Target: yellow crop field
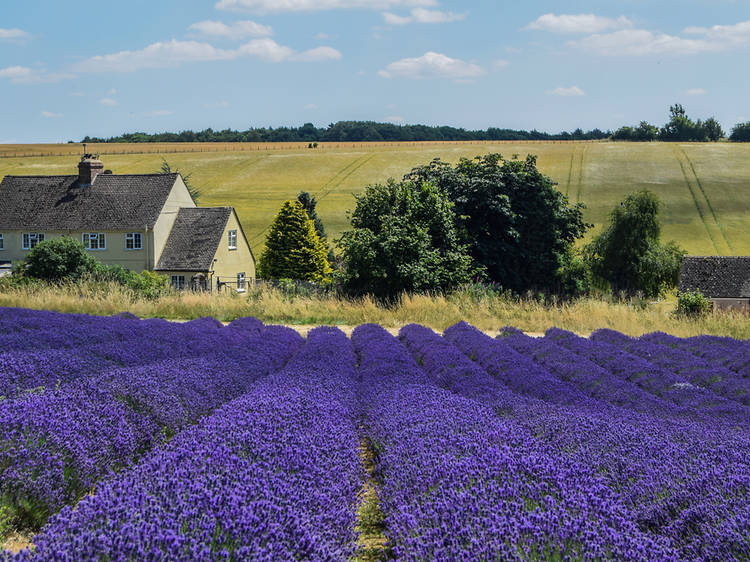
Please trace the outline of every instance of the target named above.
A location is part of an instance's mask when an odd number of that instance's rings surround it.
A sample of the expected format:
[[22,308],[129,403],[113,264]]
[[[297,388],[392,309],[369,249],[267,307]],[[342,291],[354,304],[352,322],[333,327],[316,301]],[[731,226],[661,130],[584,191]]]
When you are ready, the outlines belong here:
[[[507,157],[537,154],[540,169],[554,179],[571,200],[586,203],[586,219],[599,229],[613,206],[630,192],[647,187],[663,200],[663,238],[676,240],[692,254],[750,255],[750,145],[719,143],[505,142],[403,143],[323,143],[313,150],[304,143],[191,143],[87,145],[88,152],[100,153],[106,167],[116,173],[138,173],[157,172],[164,157],[172,167],[191,174],[191,182],[202,190],[201,206],[234,205],[256,254],[262,249],[266,229],[283,201],[294,197],[303,189],[319,198],[319,212],[333,239],[348,227],[347,211],[354,207],[354,196],[368,184],[402,176],[412,168],[436,158],[451,162],[497,151]],[[73,174],[83,147],[77,144],[53,145],[0,145],[0,175]]]

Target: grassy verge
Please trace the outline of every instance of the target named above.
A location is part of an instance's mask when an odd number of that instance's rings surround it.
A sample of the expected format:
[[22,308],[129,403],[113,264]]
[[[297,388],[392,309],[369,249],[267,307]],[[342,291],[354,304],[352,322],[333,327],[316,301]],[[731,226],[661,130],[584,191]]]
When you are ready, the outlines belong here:
[[624,302],[609,302],[600,299],[586,298],[563,304],[546,304],[533,299],[511,299],[500,296],[460,293],[449,296],[404,295],[395,306],[383,307],[371,299],[342,299],[331,296],[313,297],[289,297],[274,289],[251,290],[245,295],[229,294],[213,295],[196,293],[172,294],[153,300],[134,298],[131,292],[117,285],[83,284],[60,287],[34,287],[4,288],[0,293],[0,306],[52,310],[63,312],[108,315],[128,311],[141,317],[156,317],[174,320],[185,320],[208,316],[227,322],[243,316],[254,316],[268,323],[308,325],[356,325],[371,322],[394,328],[414,321],[440,331],[463,319],[483,330],[492,331],[510,324],[529,332],[542,332],[553,326],[585,334],[601,328],[610,328],[631,335],[662,331],[682,337],[703,334],[721,335],[744,339],[750,339],[750,317],[736,313],[717,313],[694,319],[675,317],[673,300],[639,306]]

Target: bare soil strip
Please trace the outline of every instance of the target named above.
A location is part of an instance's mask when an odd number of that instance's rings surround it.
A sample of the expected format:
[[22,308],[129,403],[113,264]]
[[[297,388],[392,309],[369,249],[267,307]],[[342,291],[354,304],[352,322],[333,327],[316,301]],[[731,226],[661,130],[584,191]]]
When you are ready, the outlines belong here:
[[379,492],[379,484],[376,477],[377,457],[375,450],[369,439],[363,438],[360,445],[360,456],[368,476],[359,494],[359,505],[357,513],[357,523],[356,530],[359,535],[357,553],[353,559],[354,562],[372,562],[390,559],[391,555],[385,534],[384,516],[380,507]]

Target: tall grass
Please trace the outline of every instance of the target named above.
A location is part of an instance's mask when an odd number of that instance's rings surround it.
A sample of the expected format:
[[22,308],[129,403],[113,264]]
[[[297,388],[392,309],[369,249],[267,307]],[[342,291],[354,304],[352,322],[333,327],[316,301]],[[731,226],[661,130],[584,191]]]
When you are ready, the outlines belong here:
[[138,298],[130,291],[114,284],[86,283],[59,287],[38,286],[5,288],[0,293],[0,306],[53,310],[62,312],[107,315],[128,311],[141,317],[156,317],[174,320],[187,320],[210,315],[224,322],[247,316],[254,316],[266,322],[296,325],[356,325],[371,322],[394,328],[414,321],[441,331],[459,321],[464,320],[490,333],[510,324],[529,332],[543,332],[553,326],[585,334],[601,328],[611,328],[630,335],[638,335],[653,331],[662,331],[683,337],[702,334],[722,335],[745,339],[750,339],[750,318],[743,314],[728,312],[716,313],[693,319],[673,316],[674,302],[651,303],[641,306],[626,302],[608,302],[602,299],[586,298],[562,304],[545,303],[533,298],[512,298],[490,294],[481,296],[470,292],[460,292],[449,296],[437,295],[403,295],[394,306],[383,306],[370,298],[344,299],[333,296],[289,296],[273,288],[254,289],[243,295],[234,294],[176,293],[153,300]]

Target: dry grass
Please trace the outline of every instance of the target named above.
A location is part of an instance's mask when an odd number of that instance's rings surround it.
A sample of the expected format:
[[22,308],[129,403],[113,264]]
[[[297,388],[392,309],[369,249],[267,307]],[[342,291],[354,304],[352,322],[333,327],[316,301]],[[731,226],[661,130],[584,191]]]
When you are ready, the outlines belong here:
[[[194,153],[201,152],[240,152],[302,150],[309,150],[308,142],[174,142],[172,143],[87,143],[86,148],[87,152],[103,155]],[[320,142],[315,150],[322,151],[327,149],[378,148],[445,146],[456,145],[460,146],[475,145],[500,145],[504,144],[527,145],[605,142],[603,141],[449,141],[353,142]],[[67,143],[65,144],[0,144],[0,158],[35,158],[56,156],[79,155],[83,153],[83,143]]]
[[15,554],[25,549],[33,546],[31,537],[17,533],[11,533],[0,545],[0,554],[4,551],[10,552],[11,554]]
[[0,291],[0,306],[18,307],[98,315],[111,315],[127,310],[141,317],[156,317],[177,320],[185,320],[210,316],[226,322],[245,316],[255,316],[265,322],[305,326],[320,325],[354,326],[372,322],[392,329],[411,323],[419,323],[440,331],[459,321],[464,320],[489,333],[509,324],[529,332],[543,332],[553,326],[585,334],[601,328],[610,328],[631,335],[662,331],[682,337],[708,334],[750,339],[750,319],[745,315],[734,313],[717,313],[693,320],[676,317],[671,314],[675,302],[666,301],[641,307],[623,302],[615,303],[589,298],[558,305],[541,303],[532,299],[515,300],[498,297],[478,298],[467,293],[460,293],[450,296],[404,295],[395,306],[385,307],[369,298],[357,299],[340,299],[332,296],[316,297],[289,297],[274,289],[251,290],[247,295],[227,294],[215,295],[194,293],[172,294],[153,301],[133,297],[132,293],[116,285],[85,285],[78,286],[13,288]]

